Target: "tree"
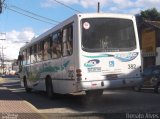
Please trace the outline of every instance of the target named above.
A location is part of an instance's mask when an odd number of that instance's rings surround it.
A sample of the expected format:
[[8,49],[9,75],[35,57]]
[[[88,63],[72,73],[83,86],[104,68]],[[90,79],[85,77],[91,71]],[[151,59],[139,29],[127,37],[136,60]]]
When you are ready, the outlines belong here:
[[138,29],[141,25],[141,23],[142,25],[145,20],[154,21],[160,21],[160,12],[158,12],[156,8],[150,8],[152,9],[148,9],[140,12],[140,14],[136,14],[136,18]]
[[141,11],[140,15],[142,20],[146,20],[155,21],[159,21],[160,19],[160,12],[158,12],[156,8],[152,8],[150,9],[146,9],[148,10]]

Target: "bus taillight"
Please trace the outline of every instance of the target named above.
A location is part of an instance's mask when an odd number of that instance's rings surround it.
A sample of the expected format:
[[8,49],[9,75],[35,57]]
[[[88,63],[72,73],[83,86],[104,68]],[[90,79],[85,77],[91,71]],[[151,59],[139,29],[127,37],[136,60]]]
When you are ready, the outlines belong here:
[[82,72],[81,69],[76,69],[76,73],[79,74]]

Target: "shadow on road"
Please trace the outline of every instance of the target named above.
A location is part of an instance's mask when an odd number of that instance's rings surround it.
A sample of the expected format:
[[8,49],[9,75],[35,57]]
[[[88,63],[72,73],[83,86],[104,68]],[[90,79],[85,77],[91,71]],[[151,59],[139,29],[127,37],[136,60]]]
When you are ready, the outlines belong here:
[[13,78],[13,82],[8,82],[7,78],[6,81],[4,78],[3,80],[5,81],[2,81],[6,83],[0,83],[0,100],[7,100],[5,101],[10,100],[20,100],[22,99],[13,93],[12,92],[11,90],[7,90],[9,89],[13,89],[18,88],[19,82],[18,80],[14,80]]
[[[159,111],[160,103],[159,104],[160,96],[151,92],[146,93],[140,92],[140,93],[132,91],[105,91],[102,97],[91,97],[87,98],[84,94],[76,95],[66,94],[68,95],[58,95],[58,97],[52,100],[48,98],[45,92],[39,91],[34,91],[30,93],[25,93],[24,89],[20,87],[20,83],[17,79],[17,81],[0,84],[1,89],[0,92],[0,100],[25,100],[34,105],[37,109],[48,112],[57,112],[57,108],[59,113],[61,113],[66,109],[69,109],[62,113],[75,112],[84,112],[105,113],[118,113],[135,112],[139,113],[140,112],[151,112]],[[17,97],[13,97],[16,93]],[[5,96],[5,95],[9,95],[10,96]]]

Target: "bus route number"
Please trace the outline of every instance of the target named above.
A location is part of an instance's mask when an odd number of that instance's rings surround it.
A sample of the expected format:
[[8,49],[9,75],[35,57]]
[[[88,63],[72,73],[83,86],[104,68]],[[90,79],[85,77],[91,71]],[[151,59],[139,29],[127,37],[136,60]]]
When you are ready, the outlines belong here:
[[136,64],[128,64],[128,69],[136,69]]

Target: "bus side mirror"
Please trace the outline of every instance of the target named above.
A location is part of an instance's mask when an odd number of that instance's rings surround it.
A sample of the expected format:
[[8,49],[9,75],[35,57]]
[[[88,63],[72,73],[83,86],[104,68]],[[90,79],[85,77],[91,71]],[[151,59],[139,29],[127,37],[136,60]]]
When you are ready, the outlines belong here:
[[22,55],[18,55],[18,61],[21,61],[22,59]]

